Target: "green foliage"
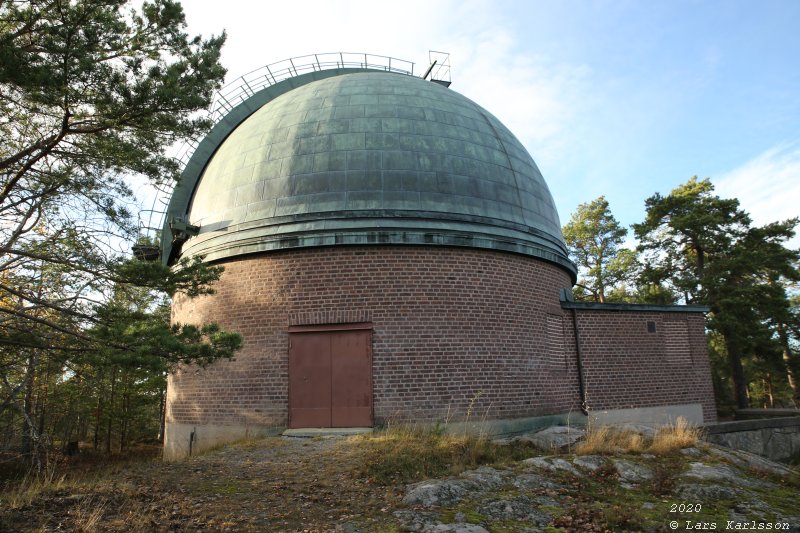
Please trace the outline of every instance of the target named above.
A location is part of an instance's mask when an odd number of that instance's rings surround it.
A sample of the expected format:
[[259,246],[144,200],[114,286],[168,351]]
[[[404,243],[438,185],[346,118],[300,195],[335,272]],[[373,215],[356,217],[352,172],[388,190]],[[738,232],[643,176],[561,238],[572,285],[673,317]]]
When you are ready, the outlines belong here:
[[633,252],[620,248],[626,233],[610,212],[607,201],[602,197],[580,206],[562,230],[571,255],[578,266],[580,278],[574,290],[576,298],[598,301],[659,304],[683,303],[709,306],[711,310],[707,318],[711,361],[718,403],[724,409],[748,405],[748,398],[761,405],[797,405],[800,400],[797,379],[800,374],[800,297],[798,290],[800,253],[784,245],[794,234],[798,219],[776,222],[759,227],[753,225],[749,215],[740,208],[738,200],[719,198],[709,180],[694,177],[665,196],[657,193],[646,200],[646,217],[643,223],[632,225],[638,242],[638,258]]
[[784,243],[793,236],[798,220],[794,219],[755,227],[736,199],[723,199],[713,194],[713,186],[710,181],[693,178],[666,196],[656,194],[646,200],[647,216],[643,223],[633,225],[646,266],[641,276],[646,284],[660,286],[680,296],[685,303],[708,305],[711,310],[707,327],[720,335],[727,355],[734,386],[737,405],[742,408],[748,405],[747,378],[743,361],[755,368],[757,362],[769,360],[777,365],[781,351],[776,326],[787,322],[790,317],[786,284],[800,280],[798,251],[786,248]]
[[602,196],[589,203],[580,204],[563,229],[563,234],[571,256],[578,266],[580,278],[576,287],[576,297],[600,302],[611,301],[627,301],[627,294],[624,284],[632,279],[636,269],[636,257],[634,251],[621,248],[628,230],[621,226],[611,213],[607,200]]
[[242,339],[213,325],[170,325],[164,297],[180,293],[192,298],[213,292],[209,285],[220,277],[222,268],[202,264],[200,259],[182,261],[174,268],[121,258],[121,242],[133,240],[135,226],[129,206],[135,201],[129,183],[134,176],[158,184],[171,184],[178,176],[178,163],[166,153],[176,141],[197,136],[211,125],[203,113],[225,75],[219,59],[225,34],[207,39],[186,35],[183,8],[173,0],[144,1],[138,10],[130,9],[128,0],[0,1],[0,160],[0,415],[11,429],[21,423],[23,448],[52,439],[85,436],[93,423],[96,443],[102,426],[106,442],[118,430],[121,444],[145,417],[146,410],[158,409],[166,371],[175,362],[205,365],[220,357],[231,357]]

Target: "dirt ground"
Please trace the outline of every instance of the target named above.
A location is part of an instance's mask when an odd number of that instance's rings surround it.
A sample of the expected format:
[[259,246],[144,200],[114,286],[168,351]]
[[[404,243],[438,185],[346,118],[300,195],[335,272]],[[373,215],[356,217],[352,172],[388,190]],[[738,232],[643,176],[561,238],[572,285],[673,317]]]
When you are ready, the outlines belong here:
[[[800,477],[790,469],[754,456],[742,456],[695,440],[659,454],[620,451],[606,456],[563,453],[553,456],[522,441],[502,444],[472,437],[398,431],[361,438],[336,437],[307,439],[275,437],[242,442],[171,464],[134,454],[103,464],[89,453],[65,460],[48,483],[24,484],[0,471],[0,532],[164,532],[193,531],[395,533],[406,530],[487,531],[507,533],[534,531],[604,532],[609,531],[672,531],[669,520],[706,521],[722,528],[728,521],[758,521],[791,525],[791,531],[800,531],[800,518],[797,514]],[[686,512],[671,509],[684,503],[699,504]],[[409,487],[409,482],[429,480]]]
[[382,486],[368,479],[360,467],[358,455],[344,438],[297,439],[279,437],[238,444],[180,462],[142,461],[111,467],[111,471],[85,474],[74,480],[55,481],[26,504],[22,495],[0,512],[0,531],[338,531],[350,530],[354,524],[372,531],[394,531],[396,522],[390,512],[403,497],[398,488]]

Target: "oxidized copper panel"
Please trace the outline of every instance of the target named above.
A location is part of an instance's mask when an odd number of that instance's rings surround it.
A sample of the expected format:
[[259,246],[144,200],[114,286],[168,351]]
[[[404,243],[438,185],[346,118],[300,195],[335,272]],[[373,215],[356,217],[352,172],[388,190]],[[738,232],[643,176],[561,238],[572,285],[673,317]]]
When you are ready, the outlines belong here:
[[341,332],[331,332],[332,407],[331,422],[332,427],[372,427],[372,378],[371,343],[371,330],[356,330]]
[[331,427],[331,345],[329,333],[320,332],[316,333],[299,333],[290,335],[289,359],[289,427],[294,428],[321,427]]

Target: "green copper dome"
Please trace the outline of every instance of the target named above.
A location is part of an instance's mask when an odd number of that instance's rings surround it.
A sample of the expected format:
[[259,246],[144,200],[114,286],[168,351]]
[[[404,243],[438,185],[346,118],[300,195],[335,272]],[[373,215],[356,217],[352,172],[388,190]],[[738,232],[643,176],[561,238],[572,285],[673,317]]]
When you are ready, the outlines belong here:
[[179,247],[166,244],[165,257],[204,255],[207,261],[278,249],[347,244],[397,244],[466,246],[502,250],[535,256],[557,264],[575,276],[575,267],[568,259],[554,202],[539,169],[522,145],[500,121],[469,99],[441,85],[407,75],[377,71],[343,69],[297,76],[257,93],[216,126],[195,153],[170,204],[168,216],[182,218],[200,230]]

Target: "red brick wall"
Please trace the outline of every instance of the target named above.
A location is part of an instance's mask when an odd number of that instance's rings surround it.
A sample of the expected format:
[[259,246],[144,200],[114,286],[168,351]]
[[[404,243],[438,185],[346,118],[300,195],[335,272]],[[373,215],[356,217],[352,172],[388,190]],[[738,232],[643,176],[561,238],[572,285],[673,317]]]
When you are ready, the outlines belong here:
[[[704,325],[704,316],[699,313],[677,313],[577,310],[588,408],[592,410],[607,410],[696,403],[702,404],[704,421],[711,422],[717,420]],[[567,325],[571,342],[568,348],[573,358],[575,352],[574,331],[570,316]],[[647,321],[655,322],[656,333],[648,333]]]
[[577,410],[578,398],[574,359],[557,347],[563,344],[563,327],[548,341],[546,311],[560,318],[559,289],[570,286],[569,276],[555,266],[524,256],[483,250],[437,247],[362,246],[295,250],[246,257],[224,262],[226,270],[213,296],[189,300],[177,297],[173,309],[173,321],[188,323],[217,322],[244,335],[245,346],[233,362],[220,362],[205,370],[183,369],[170,378],[171,396],[167,420],[190,424],[222,424],[287,425],[288,325],[371,321],[373,325],[374,408],[376,421],[410,419],[425,421],[459,420],[472,405],[472,417],[513,418]]
[[[578,411],[579,403],[574,334],[571,315],[559,307],[559,289],[571,286],[568,274],[553,265],[524,256],[484,250],[436,247],[369,246],[291,250],[224,261],[225,270],[214,295],[195,299],[175,298],[172,320],[187,323],[215,322],[244,335],[245,345],[234,361],[221,361],[206,369],[183,368],[170,377],[167,421],[188,424],[286,426],[288,389],[288,325],[366,322],[373,322],[374,409],[376,422],[403,420],[432,421],[461,420],[471,407],[472,419],[512,418]],[[713,396],[701,314],[608,312],[578,310],[589,408],[608,409],[702,402],[707,420],[714,419]],[[647,334],[646,320],[656,321],[657,333]]]

